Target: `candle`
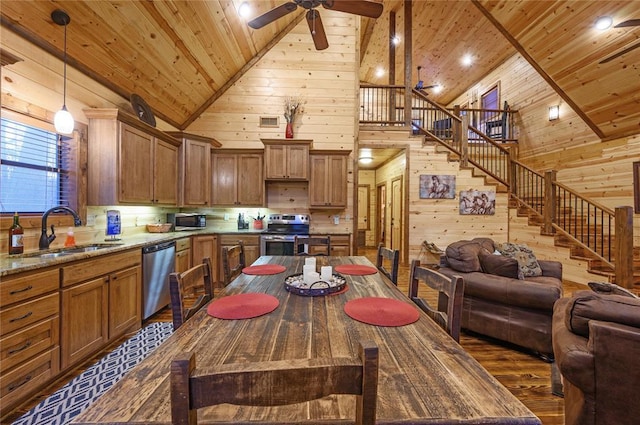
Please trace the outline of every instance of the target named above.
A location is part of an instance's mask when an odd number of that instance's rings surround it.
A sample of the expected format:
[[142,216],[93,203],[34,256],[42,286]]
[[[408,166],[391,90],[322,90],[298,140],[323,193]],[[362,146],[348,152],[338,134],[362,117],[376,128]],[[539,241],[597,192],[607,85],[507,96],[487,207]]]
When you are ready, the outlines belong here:
[[312,265],[314,268],[315,271],[316,263],[316,258],[314,257],[310,257],[305,259],[305,265]]
[[330,266],[322,266],[321,269],[321,280],[328,282],[331,280],[332,276],[332,267]]

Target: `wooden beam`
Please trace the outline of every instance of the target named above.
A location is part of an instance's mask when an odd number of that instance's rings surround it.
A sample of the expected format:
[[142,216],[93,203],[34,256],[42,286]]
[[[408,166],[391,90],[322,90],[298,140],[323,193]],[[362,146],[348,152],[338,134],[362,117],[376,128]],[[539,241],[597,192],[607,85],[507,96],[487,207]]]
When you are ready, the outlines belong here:
[[412,0],[404,0],[404,43],[405,47],[404,51],[405,57],[405,79],[404,86],[405,84],[404,121],[406,126],[410,127],[411,123],[411,106],[412,82],[411,83],[412,72]]
[[533,58],[526,50],[507,30],[478,0],[470,0],[483,14],[502,34],[542,77],[575,112],[600,139],[604,139],[605,135],[602,131],[566,93],[555,82],[537,62]]
[[191,124],[201,115],[218,99],[241,78],[260,60],[273,48],[294,28],[304,19],[306,13],[301,13],[286,27],[252,58],[233,76],[217,91],[196,110],[191,115],[187,120],[177,127],[182,130],[186,129]]

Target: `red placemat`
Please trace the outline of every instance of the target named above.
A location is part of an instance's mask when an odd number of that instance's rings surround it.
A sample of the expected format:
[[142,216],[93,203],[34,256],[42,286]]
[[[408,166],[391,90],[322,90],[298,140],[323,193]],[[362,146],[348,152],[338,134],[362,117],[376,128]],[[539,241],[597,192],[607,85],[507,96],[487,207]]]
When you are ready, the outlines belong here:
[[242,294],[232,295],[217,299],[208,305],[207,312],[211,316],[222,319],[245,319],[257,317],[269,313],[277,308],[279,304],[278,299],[268,294],[256,293],[244,293]]
[[401,326],[411,324],[419,319],[419,312],[413,305],[394,299],[378,297],[366,297],[352,300],[347,302],[344,307],[345,314],[358,321],[369,324],[381,326]]
[[369,275],[374,274],[378,272],[377,268],[369,266],[364,265],[350,264],[339,265],[334,267],[334,270],[339,273],[351,275]]
[[242,273],[250,275],[271,275],[281,273],[287,269],[284,266],[275,264],[266,264],[264,265],[258,265],[246,267],[242,269]]

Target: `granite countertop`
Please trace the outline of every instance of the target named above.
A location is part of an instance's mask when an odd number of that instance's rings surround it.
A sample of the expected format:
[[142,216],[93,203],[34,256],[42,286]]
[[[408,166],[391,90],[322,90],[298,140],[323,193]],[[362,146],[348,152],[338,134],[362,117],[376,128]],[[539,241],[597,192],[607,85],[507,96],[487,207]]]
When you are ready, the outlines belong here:
[[[19,255],[12,255],[4,254],[0,255],[0,277],[27,271],[64,264],[70,262],[99,256],[142,247],[156,243],[170,241],[198,235],[219,234],[253,234],[258,235],[264,231],[260,229],[251,229],[237,230],[233,229],[225,230],[207,228],[202,230],[160,233],[142,233],[131,236],[122,236],[121,241],[107,242],[103,239],[97,241],[78,244],[78,248],[93,245],[100,245],[101,249],[70,254],[66,254],[62,256],[41,257],[40,254],[54,253],[65,249],[63,248],[56,248],[44,251],[29,251]],[[313,234],[344,234],[346,233],[317,232]]]

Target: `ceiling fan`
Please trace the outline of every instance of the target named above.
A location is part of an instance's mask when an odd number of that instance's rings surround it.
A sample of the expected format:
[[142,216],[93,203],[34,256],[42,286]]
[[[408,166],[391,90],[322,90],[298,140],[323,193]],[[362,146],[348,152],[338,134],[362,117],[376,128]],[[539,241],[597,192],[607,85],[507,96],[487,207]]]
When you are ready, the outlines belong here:
[[[604,64],[609,62],[639,47],[640,47],[640,42],[636,42],[636,43],[623,49],[600,61],[599,64]],[[629,19],[631,20],[624,21],[614,26],[614,28],[620,28],[629,27],[640,26],[640,19]]]
[[328,44],[325,31],[319,13],[316,8],[321,5],[326,9],[349,13],[372,18],[378,18],[381,14],[383,10],[383,4],[371,1],[361,0],[293,0],[277,7],[259,16],[248,22],[249,26],[254,29],[258,29],[296,10],[298,6],[307,10],[306,17],[316,50],[322,50],[327,48]]

